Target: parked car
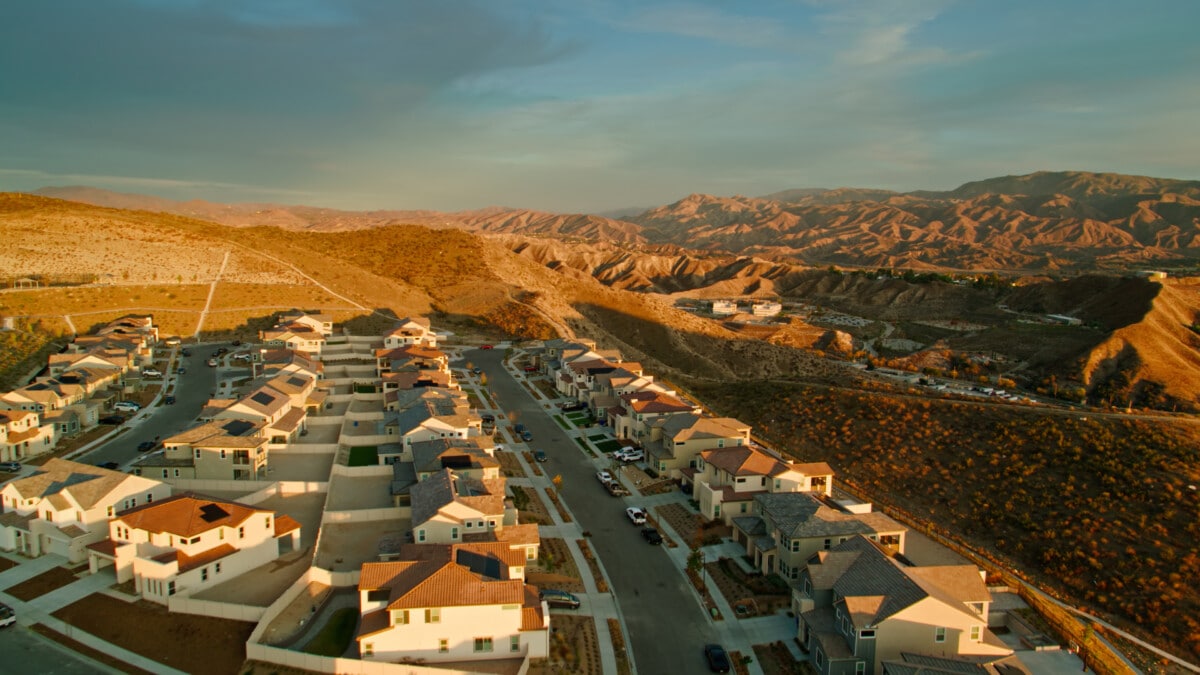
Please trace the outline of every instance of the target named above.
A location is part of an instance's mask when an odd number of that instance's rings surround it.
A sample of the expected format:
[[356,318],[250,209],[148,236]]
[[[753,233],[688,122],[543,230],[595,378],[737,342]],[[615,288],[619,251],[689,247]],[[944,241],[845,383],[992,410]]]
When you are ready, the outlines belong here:
[[235,354],[231,357],[235,360],[244,361],[248,361],[252,360],[252,355],[249,353],[244,352]]
[[663,539],[658,530],[652,527],[646,527],[641,530],[642,537],[651,545],[660,545],[663,543]]
[[108,415],[100,418],[99,417],[98,424],[115,425],[123,424],[127,419],[120,415]]
[[643,508],[634,506],[626,508],[626,514],[633,524],[640,526],[645,525],[647,514]]
[[533,454],[536,461],[539,462],[545,462],[548,460],[548,456],[546,454],[543,450],[537,449],[539,450],[535,450]]
[[154,368],[147,368],[142,370],[142,373],[145,377],[158,378],[162,377],[162,372]]
[[16,615],[14,610],[10,607],[4,604],[0,603],[0,627],[7,627],[16,624]]
[[21,465],[19,462],[11,461],[0,463],[0,470],[13,473],[21,471]]
[[118,470],[120,465],[114,461],[109,461],[105,462],[99,463],[96,465],[101,468],[112,470]]
[[729,659],[727,653],[721,645],[717,644],[709,644],[704,647],[704,654],[709,666],[710,671],[717,673],[729,673],[731,668]]
[[541,589],[539,592],[539,599],[546,602],[551,607],[556,607],[572,609],[576,609],[580,607],[580,601],[578,597],[568,592],[556,589]]
[[237,347],[241,345],[243,343],[239,340],[233,340],[231,344],[235,347]]
[[495,423],[495,417],[491,414],[481,414],[480,418],[483,424],[487,424],[490,425]]
[[215,355],[218,356],[226,354],[229,350],[225,347],[221,347],[216,350]]
[[572,401],[570,402],[566,402],[560,405],[561,410],[565,412],[572,412],[586,409],[586,404],[579,401]]
[[181,355],[185,357],[190,357],[192,354],[191,350],[186,348],[181,351]]
[[525,431],[525,427],[522,423],[518,423],[513,426],[514,433],[519,435]]
[[489,350],[493,349],[493,345],[489,344],[483,344],[485,345],[481,345],[480,349],[487,350]]
[[596,476],[599,481],[603,484],[607,485],[613,481],[613,477],[610,472],[602,470],[602,471],[597,472]]
[[613,480],[605,485],[611,496],[618,497],[627,496],[631,494],[619,481]]
[[177,374],[186,374],[187,370],[185,366],[181,366],[177,368]]
[[472,370],[473,374],[477,375],[481,374],[482,370],[478,367],[474,367]]
[[526,430],[521,433],[521,437],[523,441],[528,442],[533,441],[533,436],[530,431]]
[[533,365],[525,365],[523,369],[525,373],[526,372],[535,372],[537,371],[537,367]]
[[176,402],[176,397],[173,395],[166,395],[163,400],[164,404],[169,405],[174,405]]
[[210,367],[216,367],[220,364],[219,363],[217,358],[209,358],[207,361],[207,365]]
[[136,412],[142,408],[138,403],[131,401],[119,401],[114,404],[114,410],[126,412]]
[[623,463],[630,463],[644,460],[645,456],[642,450],[626,447],[612,454],[614,459]]
[[140,452],[144,452],[152,450],[156,447],[156,443],[153,441],[143,441],[138,444],[137,449]]

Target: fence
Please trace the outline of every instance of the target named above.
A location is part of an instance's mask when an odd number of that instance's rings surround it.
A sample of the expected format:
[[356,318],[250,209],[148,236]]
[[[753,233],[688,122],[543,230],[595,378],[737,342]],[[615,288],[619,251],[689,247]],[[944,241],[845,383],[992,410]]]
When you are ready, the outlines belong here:
[[355,477],[386,476],[393,476],[393,465],[378,465],[356,466],[352,467],[339,464],[334,464],[332,468],[332,474]]
[[386,507],[384,508],[347,510],[343,511],[325,511],[322,516],[322,524],[366,522],[403,519],[411,516],[411,509],[396,507]]
[[202,600],[177,595],[169,598],[168,607],[170,612],[198,615],[242,621],[259,621],[265,613],[266,608],[257,606]]

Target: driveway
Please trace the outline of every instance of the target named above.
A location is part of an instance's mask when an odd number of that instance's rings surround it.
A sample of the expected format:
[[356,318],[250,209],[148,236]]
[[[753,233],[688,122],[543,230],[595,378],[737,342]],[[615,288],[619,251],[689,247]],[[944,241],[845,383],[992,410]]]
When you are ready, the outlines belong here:
[[506,413],[518,412],[517,419],[532,431],[535,445],[548,453],[548,461],[541,467],[550,475],[562,475],[563,481],[560,495],[584,531],[592,533],[589,542],[603,564],[625,620],[637,670],[644,673],[691,672],[705,668],[702,653],[704,644],[718,640],[718,631],[713,628],[686,579],[661,547],[649,546],[624,514],[626,506],[638,504],[637,498],[623,499],[611,497],[594,477],[599,466],[592,461],[502,365],[503,350],[467,350],[463,356],[487,374],[489,387]]

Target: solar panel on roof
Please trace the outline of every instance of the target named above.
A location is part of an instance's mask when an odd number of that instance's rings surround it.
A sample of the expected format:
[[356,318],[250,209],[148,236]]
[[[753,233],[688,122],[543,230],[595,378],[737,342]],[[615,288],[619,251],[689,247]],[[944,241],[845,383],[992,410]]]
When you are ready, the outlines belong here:
[[250,397],[252,401],[264,406],[272,403],[275,399],[275,397],[265,392],[259,392],[254,394]]
[[231,420],[222,425],[222,429],[228,434],[234,436],[240,436],[255,428],[254,424],[246,420]]
[[200,507],[201,517],[203,521],[210,523],[220,520],[229,516],[229,513],[220,506],[214,503],[210,503]]

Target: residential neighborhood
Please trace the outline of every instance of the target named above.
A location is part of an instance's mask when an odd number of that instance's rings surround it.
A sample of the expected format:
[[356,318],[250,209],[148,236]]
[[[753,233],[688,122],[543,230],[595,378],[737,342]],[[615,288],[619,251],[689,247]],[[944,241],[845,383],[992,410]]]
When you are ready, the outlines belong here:
[[[1042,672],[1007,610],[1024,605],[1015,593],[989,587],[985,573],[841,488],[830,464],[788,459],[757,441],[749,424],[715,415],[614,350],[571,338],[501,345],[457,341],[422,317],[401,318],[380,335],[351,335],[323,313],[289,312],[250,344],[202,344],[158,337],[152,317],[125,317],[49,359],[44,376],[0,397],[0,442],[14,477],[0,488],[0,598],[25,626],[44,621],[53,607],[6,593],[41,576],[55,560],[74,575],[46,598],[74,599],[92,592],[151,603],[171,615],[234,619],[253,627],[242,647],[248,660],[329,673],[553,672],[594,644],[587,672],[662,672],[674,662],[687,672],[714,665],[715,644],[740,672],[765,672],[765,658],[830,674],[899,672],[927,656],[948,669],[1002,665],[1009,672]],[[90,453],[120,446],[140,426],[173,414],[183,425],[125,452],[120,462],[87,463]],[[76,640],[144,668],[148,656],[75,627]],[[185,349],[207,363],[201,390],[189,390],[181,359]],[[314,651],[337,617],[351,617],[336,650]],[[57,444],[91,429],[93,440],[57,453]],[[679,653],[660,648],[672,622]]]

